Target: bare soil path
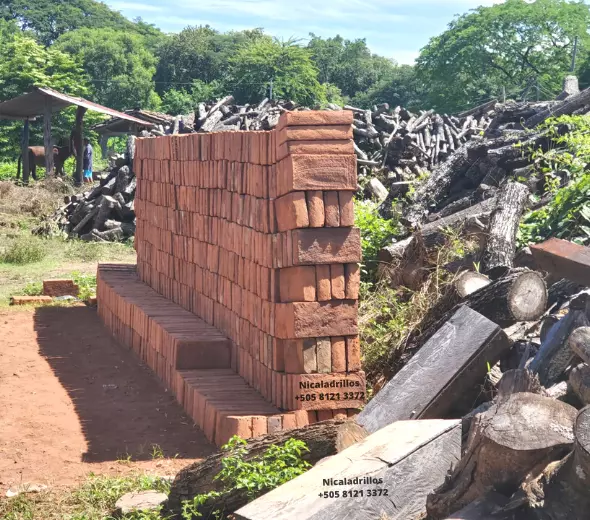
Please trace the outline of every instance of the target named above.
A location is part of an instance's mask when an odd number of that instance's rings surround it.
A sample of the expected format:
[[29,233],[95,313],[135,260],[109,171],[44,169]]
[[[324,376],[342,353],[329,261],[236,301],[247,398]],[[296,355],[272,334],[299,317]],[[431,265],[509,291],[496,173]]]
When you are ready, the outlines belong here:
[[56,486],[73,484],[90,472],[97,474],[123,474],[136,470],[148,471],[161,475],[173,475],[184,466],[213,452],[214,448],[147,367],[143,366],[133,354],[113,341],[100,322],[95,309],[82,306],[8,310],[0,313],[0,497],[9,487],[22,483],[36,483]]

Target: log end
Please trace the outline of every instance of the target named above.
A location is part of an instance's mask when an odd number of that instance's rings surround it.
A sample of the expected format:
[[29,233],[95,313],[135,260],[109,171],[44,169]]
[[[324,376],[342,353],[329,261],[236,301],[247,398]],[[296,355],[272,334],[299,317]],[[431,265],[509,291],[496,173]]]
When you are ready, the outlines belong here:
[[548,297],[546,284],[542,276],[535,272],[527,272],[520,275],[511,287],[507,300],[511,314],[518,321],[533,321],[538,319],[542,316],[546,309]]

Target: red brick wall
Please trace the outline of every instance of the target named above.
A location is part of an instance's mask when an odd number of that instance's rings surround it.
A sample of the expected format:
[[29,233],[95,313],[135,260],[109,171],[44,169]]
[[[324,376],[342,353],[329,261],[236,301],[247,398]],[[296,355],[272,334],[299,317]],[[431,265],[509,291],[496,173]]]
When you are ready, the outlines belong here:
[[285,112],[276,130],[269,132],[230,132],[210,134],[194,134],[138,140],[134,167],[137,177],[135,208],[137,219],[136,245],[139,277],[158,292],[220,329],[232,342],[232,368],[274,405],[287,410],[360,408],[362,395],[332,401],[325,399],[305,403],[296,398],[301,392],[301,381],[326,382],[346,380],[355,390],[364,392],[364,375],[361,370],[357,322],[360,250],[360,231],[354,227],[353,192],[356,188],[356,162],[352,141],[352,112]]

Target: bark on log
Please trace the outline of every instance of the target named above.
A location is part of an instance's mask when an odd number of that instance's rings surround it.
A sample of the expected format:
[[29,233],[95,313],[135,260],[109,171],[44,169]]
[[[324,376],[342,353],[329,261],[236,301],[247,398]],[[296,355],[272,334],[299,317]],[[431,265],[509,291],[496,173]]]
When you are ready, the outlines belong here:
[[590,478],[590,407],[586,407],[579,412],[575,421],[573,433],[575,437],[574,448],[573,452],[560,462],[547,467],[540,477],[525,488],[529,499],[529,504],[535,519],[542,520],[584,520],[588,519],[590,508],[590,494],[588,490]]
[[466,453],[446,483],[426,498],[428,514],[435,520],[445,518],[486,494],[491,488],[509,497],[516,490],[529,471],[541,463],[546,463],[563,457],[573,444],[573,431],[576,409],[560,401],[530,393],[517,393],[504,400],[500,400],[487,411],[475,417],[470,432]]
[[[247,454],[243,460],[249,460],[260,455],[273,444],[281,444],[292,438],[304,441],[310,451],[303,457],[312,465],[325,458],[340,452],[366,437],[368,433],[353,421],[343,421],[333,420],[314,424],[302,429],[284,431],[249,440],[246,446]],[[213,491],[219,491],[223,488],[220,482],[212,479],[221,471],[224,453],[220,452],[210,456],[202,462],[195,463],[185,468],[178,473],[172,484],[167,505],[168,510],[178,513],[182,506],[182,501],[191,499],[196,495]],[[207,514],[216,509],[220,509],[230,513],[246,504],[248,500],[243,490],[235,490],[234,492],[208,504],[203,513]]]
[[516,237],[520,220],[526,204],[529,193],[528,189],[525,185],[515,182],[509,182],[501,190],[497,199],[497,206],[491,216],[488,231],[488,239],[482,255],[482,271],[493,278],[497,278],[512,268],[516,249]]
[[524,123],[524,127],[528,128],[532,128],[540,124],[550,117],[557,117],[563,115],[570,114],[576,110],[590,104],[590,88],[571,96],[565,100],[545,110],[538,113],[527,119]]

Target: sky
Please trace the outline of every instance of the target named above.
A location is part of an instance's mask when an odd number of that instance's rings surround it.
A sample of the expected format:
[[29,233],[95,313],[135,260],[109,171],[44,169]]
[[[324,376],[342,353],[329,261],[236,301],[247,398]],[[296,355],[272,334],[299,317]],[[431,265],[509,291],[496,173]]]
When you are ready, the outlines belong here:
[[480,5],[492,5],[503,0],[106,0],[107,5],[131,19],[139,17],[166,32],[178,32],[188,25],[208,25],[220,31],[263,28],[266,33],[283,39],[296,38],[305,42],[311,33],[324,37],[339,35],[347,39],[365,38],[372,52],[394,59],[401,64],[412,64],[423,46],[427,44],[430,37],[440,34],[454,17]]

